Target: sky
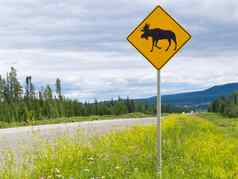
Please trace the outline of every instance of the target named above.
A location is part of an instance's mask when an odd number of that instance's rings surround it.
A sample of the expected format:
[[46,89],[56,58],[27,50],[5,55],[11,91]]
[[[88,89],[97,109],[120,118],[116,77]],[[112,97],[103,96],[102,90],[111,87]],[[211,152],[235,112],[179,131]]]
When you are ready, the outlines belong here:
[[32,75],[34,84],[39,88],[46,84],[54,84],[56,77],[62,80],[64,94],[68,97],[84,101],[88,101],[96,99],[105,100],[118,97],[142,98],[156,95],[156,71],[125,39],[132,30],[158,3],[192,34],[192,40],[162,69],[162,94],[169,94],[204,89],[216,85],[232,82],[238,82],[238,33],[237,29],[238,21],[238,0],[178,0],[174,1],[164,0],[157,1],[153,0],[119,0],[115,1],[99,0],[90,1],[86,0],[20,0],[0,0],[0,74],[5,75],[12,65],[17,69],[19,77],[23,85],[26,75]]

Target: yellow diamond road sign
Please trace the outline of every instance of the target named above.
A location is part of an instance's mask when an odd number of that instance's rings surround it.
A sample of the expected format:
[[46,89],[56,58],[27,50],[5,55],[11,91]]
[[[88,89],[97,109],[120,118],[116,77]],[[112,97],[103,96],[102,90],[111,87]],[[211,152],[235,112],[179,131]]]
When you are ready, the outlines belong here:
[[127,38],[130,43],[153,65],[156,69],[160,70],[191,38],[191,35],[179,24],[161,7],[157,6],[135,29]]

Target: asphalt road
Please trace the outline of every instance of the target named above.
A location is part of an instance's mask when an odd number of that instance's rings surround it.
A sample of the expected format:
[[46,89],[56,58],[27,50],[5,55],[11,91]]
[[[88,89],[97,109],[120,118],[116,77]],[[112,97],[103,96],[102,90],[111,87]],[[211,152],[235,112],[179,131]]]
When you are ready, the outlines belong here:
[[[110,131],[119,130],[138,125],[142,125],[155,124],[156,121],[155,118],[141,118],[139,119],[120,119],[110,120],[90,121],[70,123],[57,124],[51,125],[43,125],[39,126],[23,127],[4,129],[0,129],[0,153],[9,149],[15,152],[17,156],[21,155],[20,152],[23,149],[29,149],[38,145],[42,140],[54,143],[54,140],[66,134],[73,135],[77,131],[79,131],[83,134],[81,135],[87,137],[102,135]],[[1,155],[0,158],[1,160]]]

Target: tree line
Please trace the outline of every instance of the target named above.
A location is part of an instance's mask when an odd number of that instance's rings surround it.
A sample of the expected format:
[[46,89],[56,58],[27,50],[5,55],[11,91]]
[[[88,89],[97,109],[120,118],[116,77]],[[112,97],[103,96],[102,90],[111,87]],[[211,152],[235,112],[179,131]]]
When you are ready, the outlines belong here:
[[[64,117],[85,116],[94,115],[117,115],[129,113],[140,112],[150,114],[156,114],[156,108],[155,104],[151,104],[144,102],[138,102],[134,100],[128,98],[124,99],[119,98],[116,100],[103,101],[99,102],[96,100],[92,103],[85,102],[83,103],[76,100],[65,98],[62,92],[62,86],[61,81],[58,77],[55,82],[54,92],[49,84],[45,86],[40,89],[36,89],[32,81],[32,77],[28,75],[25,79],[25,82],[22,86],[17,77],[17,72],[15,68],[11,66],[10,72],[7,73],[5,78],[0,74],[0,121],[11,122],[29,122],[33,120],[51,119],[55,118]],[[162,112],[183,112],[184,109],[176,107],[169,105],[162,105]]]
[[230,117],[238,117],[238,92],[232,94],[231,95],[225,96],[220,97],[211,103],[208,107],[208,111],[210,112],[221,113],[223,115]]

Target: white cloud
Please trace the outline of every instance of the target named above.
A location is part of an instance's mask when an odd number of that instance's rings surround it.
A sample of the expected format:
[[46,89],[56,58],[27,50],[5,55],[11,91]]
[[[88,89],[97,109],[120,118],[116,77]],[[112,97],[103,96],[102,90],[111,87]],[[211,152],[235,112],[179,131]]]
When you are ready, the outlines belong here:
[[[139,97],[156,95],[156,71],[140,55],[126,56],[121,56],[111,53],[100,53],[96,52],[92,53],[80,52],[66,52],[41,50],[25,51],[21,50],[13,51],[6,51],[0,51],[0,69],[1,73],[6,72],[13,63],[17,69],[23,82],[25,75],[33,75],[33,80],[37,83],[53,83],[56,77],[60,77],[63,81],[67,96],[84,100],[97,98],[102,99],[109,99],[112,97],[124,96]],[[188,57],[179,55],[170,62],[162,71],[162,83],[170,84],[170,86],[166,85],[162,89],[163,93],[174,93],[180,91],[186,91],[196,89],[206,88],[213,85],[236,81],[237,74],[236,69],[238,55],[231,56],[227,59],[226,55],[218,57],[208,57],[190,56]],[[190,87],[187,89],[180,85],[179,84],[190,84]],[[2,60],[7,56],[8,63]]]
[[145,90],[153,85],[154,79],[153,70],[148,63],[144,61],[142,57],[126,56],[119,56],[118,54],[108,53],[90,52],[92,53],[71,51],[64,52],[47,50],[5,50],[0,52],[0,72],[3,74],[7,72],[12,65],[17,68],[21,81],[24,81],[25,75],[33,75],[33,81],[37,83],[37,84],[48,83],[52,84],[57,77],[61,78],[67,89],[66,95],[83,99],[93,99],[97,97],[104,98],[123,96],[131,96],[135,97],[140,96],[149,95],[151,91]]
[[[97,98],[104,99],[120,96],[142,97],[156,95],[156,73],[152,66],[127,43],[126,37],[133,27],[138,24],[159,1],[154,0],[148,1],[142,0],[128,1],[124,0],[112,1],[98,0],[98,1],[74,0],[63,1],[59,0],[43,0],[39,1],[25,0],[20,1],[14,0],[0,1],[0,74],[6,73],[10,66],[16,67],[23,82],[26,75],[32,75],[35,82],[39,85],[47,83],[53,84],[55,79],[59,76],[63,81],[67,96],[84,100]],[[224,0],[217,1],[213,0],[201,1],[196,0],[192,1],[183,0],[173,1],[161,0],[161,4],[192,33],[193,38],[182,54],[173,59],[163,70],[163,93],[170,93],[205,88],[215,84],[236,81],[237,72],[235,68],[238,55],[236,51],[238,38],[236,27],[238,15],[238,1],[232,0],[228,2]]]
[[189,56],[191,57],[182,56],[178,57],[173,61],[164,69],[163,78],[164,82],[169,83],[185,83],[197,86],[200,86],[200,88],[207,88],[214,85],[218,84],[222,84],[232,82],[237,82],[238,73],[236,69],[238,65],[238,54],[234,55],[230,55],[229,57],[225,54],[218,56],[212,57],[214,56],[206,57],[196,57]]
[[233,23],[237,23],[238,17],[238,1],[236,0],[228,0],[230,1],[222,0],[202,0],[204,1],[198,0],[189,1],[185,0],[179,0],[173,1],[161,0],[161,4],[167,7],[172,10],[175,10],[177,15],[178,14],[181,16],[189,16],[186,18],[194,18],[198,20],[199,19],[203,20],[205,17],[207,21],[208,20],[214,21],[216,23],[226,22]]

